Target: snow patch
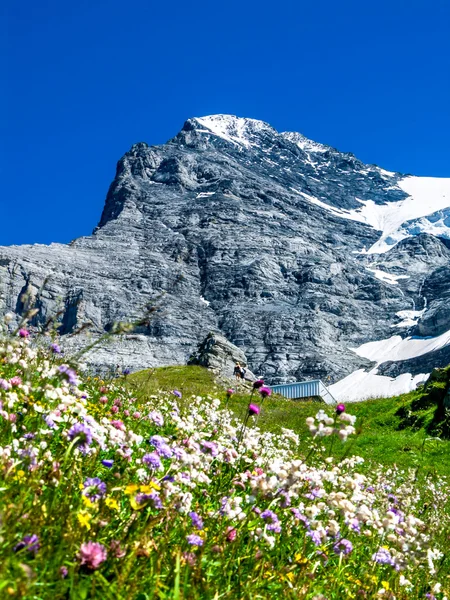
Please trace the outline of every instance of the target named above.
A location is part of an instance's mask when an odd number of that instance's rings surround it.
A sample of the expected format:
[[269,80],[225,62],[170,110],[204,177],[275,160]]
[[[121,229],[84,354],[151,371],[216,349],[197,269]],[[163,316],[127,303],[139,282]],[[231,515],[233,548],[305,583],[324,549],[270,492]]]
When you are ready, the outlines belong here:
[[379,364],[389,361],[401,361],[411,359],[442,348],[450,344],[450,330],[438,336],[434,337],[419,337],[415,336],[403,338],[398,335],[382,340],[366,343],[355,349],[350,349],[360,356],[366,358]]
[[[380,239],[368,249],[360,252],[366,254],[378,254],[386,252],[403,239],[422,232],[426,232],[450,238],[450,210],[445,210],[450,208],[450,178],[415,177],[411,176],[401,180],[396,184],[409,196],[404,200],[378,205],[372,200],[355,199],[361,204],[360,208],[349,210],[334,207],[316,198],[292,188],[291,190],[304,197],[310,202],[327,210],[336,216],[366,224],[381,232]],[[406,227],[403,224],[414,221]]]
[[242,146],[248,148],[254,145],[250,139],[253,134],[266,130],[275,131],[270,125],[258,120],[238,117],[231,115],[218,114],[194,119],[206,129],[203,130],[197,130],[198,132],[212,134],[238,146]]
[[401,328],[408,328],[416,325],[418,321],[426,311],[426,298],[425,301],[425,308],[419,311],[413,310],[405,310],[395,313],[398,317],[402,319],[398,324],[392,325],[392,327]]
[[374,275],[378,279],[388,284],[393,285],[398,285],[398,281],[402,279],[409,279],[409,276],[403,275],[395,276],[397,275],[390,274],[384,271],[374,268],[367,267],[366,269]]
[[402,374],[395,378],[378,375],[373,371],[367,372],[363,369],[359,369],[333,385],[329,386],[329,390],[333,396],[337,401],[356,402],[371,398],[386,398],[410,392],[416,389],[417,385],[425,381],[430,376],[427,374],[420,374],[413,376],[409,373]]
[[209,306],[210,305],[210,301],[208,301],[202,296],[200,296],[200,301],[207,306]]

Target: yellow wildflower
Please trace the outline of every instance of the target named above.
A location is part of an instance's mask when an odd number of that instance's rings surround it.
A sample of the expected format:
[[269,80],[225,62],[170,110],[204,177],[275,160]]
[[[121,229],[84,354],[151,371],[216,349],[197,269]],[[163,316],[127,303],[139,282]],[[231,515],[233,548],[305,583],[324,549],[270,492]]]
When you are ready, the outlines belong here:
[[159,491],[161,488],[159,485],[152,481],[147,485],[141,485],[140,487],[140,491],[143,493],[150,493],[154,490],[155,490]]
[[80,511],[77,516],[77,518],[81,526],[86,528],[89,531],[91,529],[90,520],[92,519],[92,515],[91,515],[86,511]]
[[119,508],[119,506],[116,500],[112,498],[107,498],[105,501],[106,506],[114,510],[118,510]]

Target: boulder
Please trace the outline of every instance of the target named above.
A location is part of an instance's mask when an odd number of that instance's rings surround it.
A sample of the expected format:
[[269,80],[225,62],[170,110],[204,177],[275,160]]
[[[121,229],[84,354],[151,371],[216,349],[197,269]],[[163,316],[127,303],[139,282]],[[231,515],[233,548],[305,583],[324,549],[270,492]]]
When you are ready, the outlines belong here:
[[197,351],[188,359],[188,365],[199,365],[208,368],[217,374],[230,379],[233,377],[233,373],[236,362],[239,362],[241,366],[246,368],[245,378],[251,380],[255,379],[254,374],[247,369],[248,362],[246,356],[242,350],[232,343],[224,336],[216,332],[210,332],[199,346]]

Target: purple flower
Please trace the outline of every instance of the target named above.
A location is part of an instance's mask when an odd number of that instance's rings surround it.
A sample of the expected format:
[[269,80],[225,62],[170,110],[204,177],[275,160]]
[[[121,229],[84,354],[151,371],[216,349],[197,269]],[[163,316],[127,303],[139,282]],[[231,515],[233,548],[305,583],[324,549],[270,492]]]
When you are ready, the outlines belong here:
[[11,384],[7,381],[4,379],[0,378],[0,388],[6,391],[10,390],[11,388]]
[[23,540],[16,545],[13,550],[15,553],[20,551],[20,550],[24,549],[28,552],[36,554],[40,547],[39,539],[37,535],[33,534],[34,535],[28,535],[24,536]]
[[264,386],[264,381],[262,379],[258,379],[260,380],[256,380],[253,384],[253,388],[255,389],[258,389]]
[[131,369],[129,368],[124,368],[123,371],[123,375],[127,376],[128,375],[131,373]]
[[181,399],[182,397],[182,396],[181,392],[176,389],[171,393],[177,397]]
[[250,403],[248,407],[248,411],[249,415],[258,415],[260,412],[260,408],[258,405]]
[[27,330],[22,328],[22,329],[19,330],[19,336],[22,338],[28,338],[30,334]]
[[271,395],[271,390],[270,388],[266,386],[262,386],[261,388],[260,386],[259,393],[261,394],[262,398],[265,398]]
[[101,461],[102,465],[106,467],[107,468],[112,468],[113,464],[114,464],[114,460],[110,459],[105,459]]
[[353,547],[352,543],[348,540],[346,539],[342,539],[336,543],[333,547],[333,549],[336,554],[340,554],[347,555],[353,550]]
[[345,412],[345,405],[341,403],[336,406],[336,414],[339,415]]
[[204,540],[198,535],[196,534],[191,534],[186,537],[188,544],[195,546],[201,546],[204,544]]
[[66,364],[64,364],[59,366],[59,371],[60,373],[65,375],[70,384],[76,386],[78,385],[78,381],[76,372]]
[[92,502],[98,500],[103,497],[106,493],[107,489],[106,485],[100,478],[96,477],[94,478],[87,478],[84,483],[84,489],[82,493],[85,496]]
[[211,456],[215,457],[219,454],[217,444],[213,443],[215,442],[204,441],[202,443],[201,441],[202,452],[206,454],[210,454]]
[[281,525],[277,516],[273,511],[267,509],[261,513],[261,518],[268,522],[267,530],[272,531],[276,533],[281,533]]
[[372,555],[371,560],[374,562],[381,564],[385,564],[389,565],[394,566],[394,562],[392,557],[390,553],[387,549],[380,547],[377,552]]
[[322,541],[321,537],[318,531],[314,530],[310,531],[308,531],[307,534],[312,540],[315,545],[317,546],[321,545]]
[[60,354],[62,351],[60,347],[57,343],[53,343],[50,345],[50,349],[51,349],[53,353],[58,354]]
[[232,394],[234,394],[234,390],[230,388],[226,390],[226,394],[228,398],[231,397]]
[[34,439],[35,435],[34,433],[28,433],[24,434],[23,438],[28,440],[30,439]]
[[161,469],[162,465],[160,458],[156,452],[152,453],[149,453],[144,455],[142,459],[142,462],[147,466],[153,469]]
[[153,421],[156,425],[160,426],[160,427],[164,425],[164,421],[163,417],[160,413],[156,411],[153,411],[149,413],[148,418]]
[[56,429],[57,427],[57,426],[50,415],[45,415],[43,417],[46,424],[50,429]]
[[33,469],[37,463],[37,451],[32,447],[26,447],[28,448],[20,449],[18,453],[21,459],[23,466],[27,468],[31,471],[35,469]]
[[173,456],[173,452],[170,447],[162,437],[158,435],[154,435],[149,440],[150,444],[155,447],[157,453],[165,458],[170,458]]
[[192,525],[197,529],[199,530],[203,529],[204,524],[202,519],[196,512],[192,511],[193,512],[188,513],[192,521]]
[[81,565],[85,566],[90,569],[93,570],[97,569],[107,558],[107,553],[105,548],[102,544],[95,542],[89,541],[89,542],[81,544],[80,550],[77,557]]
[[153,492],[149,494],[139,493],[135,496],[135,500],[137,504],[142,504],[151,503],[155,509],[159,509],[164,508],[159,494]]
[[63,578],[67,577],[68,573],[68,568],[64,566],[61,566],[59,570],[60,576]]
[[86,454],[88,449],[92,442],[92,434],[91,429],[87,426],[81,423],[75,423],[71,428],[68,433],[68,439],[71,441],[76,441],[76,446],[81,453]]

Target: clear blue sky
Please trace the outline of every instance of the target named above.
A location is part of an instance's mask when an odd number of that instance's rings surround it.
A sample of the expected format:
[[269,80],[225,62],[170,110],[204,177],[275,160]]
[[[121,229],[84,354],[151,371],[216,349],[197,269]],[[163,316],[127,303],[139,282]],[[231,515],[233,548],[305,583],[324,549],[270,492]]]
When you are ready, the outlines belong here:
[[3,2],[0,36],[2,86],[0,97],[1,130],[2,216],[0,244],[65,241],[90,233],[98,221],[117,160],[138,140],[159,145],[177,133],[188,117],[219,113],[228,113],[265,120],[279,130],[296,130],[315,140],[355,153],[361,159],[390,169],[414,174],[450,177],[450,3],[446,0],[339,0],[240,0],[214,1],[80,0],[73,2],[58,0]]

